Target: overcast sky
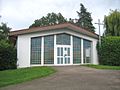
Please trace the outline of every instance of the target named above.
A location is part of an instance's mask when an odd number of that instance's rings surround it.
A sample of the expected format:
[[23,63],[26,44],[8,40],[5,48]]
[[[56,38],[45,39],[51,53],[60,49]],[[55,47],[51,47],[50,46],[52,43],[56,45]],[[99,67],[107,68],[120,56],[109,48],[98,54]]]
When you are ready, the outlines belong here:
[[[80,3],[84,3],[82,4],[88,9],[86,10],[92,13],[92,15],[91,13],[93,19],[93,23],[95,27],[96,27],[96,33],[98,33],[98,25],[94,24],[96,22],[97,22],[99,18],[101,21],[102,22],[104,18],[104,15],[108,15],[111,8],[112,10],[119,9],[120,9],[120,0],[0,0],[0,14],[2,17],[0,18],[0,22],[6,22],[10,28],[11,26],[12,30],[15,30],[20,29],[27,28],[33,23],[35,19],[38,19],[42,17],[42,16],[46,16],[47,13],[55,12],[56,13],[62,13],[63,16],[67,18],[78,18],[76,11],[79,11],[80,7]],[[103,28],[101,25],[101,30],[103,33]]]

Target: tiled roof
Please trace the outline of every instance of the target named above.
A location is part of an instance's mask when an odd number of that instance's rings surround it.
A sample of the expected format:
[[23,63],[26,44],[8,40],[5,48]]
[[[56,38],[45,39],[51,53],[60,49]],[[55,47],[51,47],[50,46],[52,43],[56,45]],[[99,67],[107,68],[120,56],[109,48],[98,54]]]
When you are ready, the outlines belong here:
[[55,30],[59,29],[66,28],[70,29],[76,32],[78,32],[85,35],[93,37],[98,39],[98,35],[85,29],[79,27],[73,24],[69,23],[62,23],[64,24],[60,24],[48,26],[36,27],[34,27],[26,29],[11,31],[9,34],[9,36],[16,36],[20,35],[25,34],[36,32],[44,31]]

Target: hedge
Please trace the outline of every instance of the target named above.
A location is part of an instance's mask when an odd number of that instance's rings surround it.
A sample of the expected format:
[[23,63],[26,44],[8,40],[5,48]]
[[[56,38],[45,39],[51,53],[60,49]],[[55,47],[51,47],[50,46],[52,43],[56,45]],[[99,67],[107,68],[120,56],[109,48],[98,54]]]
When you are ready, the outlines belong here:
[[0,70],[13,69],[17,68],[16,67],[17,58],[16,54],[16,50],[14,46],[7,41],[5,40],[0,40]]
[[120,66],[120,37],[111,37],[113,36],[109,37],[102,38],[101,46],[98,48],[99,59],[99,63],[102,65],[118,66]]

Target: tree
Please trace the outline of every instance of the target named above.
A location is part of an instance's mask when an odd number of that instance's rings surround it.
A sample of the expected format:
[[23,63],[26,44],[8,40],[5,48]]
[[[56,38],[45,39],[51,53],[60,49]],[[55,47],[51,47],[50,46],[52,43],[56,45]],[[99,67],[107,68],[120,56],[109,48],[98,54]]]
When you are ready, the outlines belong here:
[[74,23],[74,19],[71,18],[70,17],[68,22],[70,23]]
[[13,69],[14,69],[18,66],[16,65],[17,61],[17,58],[16,49],[13,44],[14,43],[10,42],[9,38],[8,40],[8,35],[10,31],[11,28],[8,27],[6,23],[1,23],[0,28],[0,70]]
[[92,20],[91,13],[87,12],[87,10],[81,2],[80,7],[80,12],[77,11],[79,18],[77,22],[76,23],[77,25],[81,27],[90,31],[95,32],[94,28],[95,30],[95,28],[92,23]]
[[120,37],[118,36],[109,36],[102,38],[101,46],[99,47],[100,46],[97,47],[98,51],[99,60],[99,64],[104,65],[105,65],[120,66]]
[[44,26],[53,25],[63,23],[68,21],[63,17],[61,13],[58,13],[58,14],[51,12],[53,13],[48,13],[47,16],[43,16],[43,17],[34,21],[34,22],[30,27]]
[[17,67],[17,56],[16,49],[13,44],[9,43],[8,40],[3,40],[5,39],[1,40],[0,41],[0,70],[12,69],[16,69]]
[[105,30],[104,35],[107,36],[120,36],[120,11],[116,10],[113,11],[112,9],[109,15],[104,17],[104,24]]
[[11,28],[8,27],[6,23],[1,23],[0,28],[0,40],[5,39],[9,38],[8,37],[8,33],[10,32]]

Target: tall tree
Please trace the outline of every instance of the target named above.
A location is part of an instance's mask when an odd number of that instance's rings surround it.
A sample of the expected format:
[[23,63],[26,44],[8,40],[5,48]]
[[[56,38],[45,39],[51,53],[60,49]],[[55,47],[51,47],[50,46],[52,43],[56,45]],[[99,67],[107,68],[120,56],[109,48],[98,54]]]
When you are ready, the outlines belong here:
[[117,9],[113,11],[112,9],[109,15],[104,17],[104,24],[105,30],[104,35],[107,36],[120,36],[120,10],[119,12]]
[[79,18],[77,22],[76,23],[77,25],[90,31],[95,32],[94,28],[95,30],[95,28],[92,23],[92,21],[91,12],[90,14],[81,2],[80,7],[80,11],[79,12],[77,11]]
[[0,28],[0,40],[3,39],[7,39],[8,37],[8,33],[10,32],[11,28],[8,27],[6,23],[1,23]]
[[57,24],[67,22],[67,19],[64,18],[61,13],[58,13],[58,14],[51,12],[53,13],[48,13],[47,16],[43,16],[43,17],[34,21],[34,22],[30,27],[44,26]]

